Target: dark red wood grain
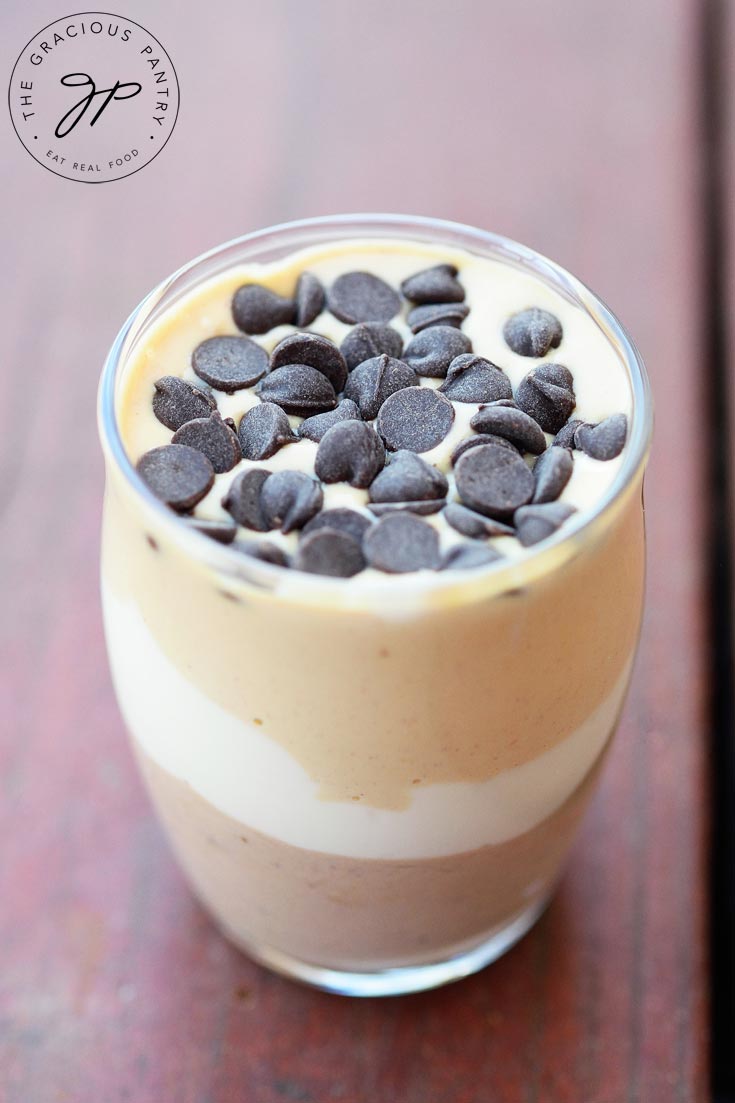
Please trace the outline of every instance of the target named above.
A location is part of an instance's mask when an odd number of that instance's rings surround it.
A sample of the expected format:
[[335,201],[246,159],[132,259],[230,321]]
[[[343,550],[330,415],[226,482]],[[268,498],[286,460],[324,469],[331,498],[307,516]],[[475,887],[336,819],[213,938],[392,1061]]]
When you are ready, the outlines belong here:
[[[690,435],[685,463],[673,463],[684,425],[703,415],[699,99],[697,59],[701,12],[696,0],[439,3],[217,0],[211,5],[142,2],[116,4],[162,39],[177,65],[183,102],[176,133],[157,161],[127,180],[95,188],[61,180],[32,162],[7,125],[1,136],[5,224],[0,289],[4,317],[0,404],[0,1094],[1,1103],[281,1103],[486,1103],[696,1103],[707,1098],[706,800],[707,674],[702,553],[706,496],[703,443]],[[649,363],[657,400],[656,444],[647,490],[650,563],[648,606],[637,673],[621,732],[557,899],[533,933],[500,962],[478,976],[443,991],[394,1001],[354,1002],[301,989],[258,969],[223,942],[184,888],[134,772],[107,674],[97,599],[97,559],[102,473],[94,426],[94,391],[104,352],[128,311],[154,282],[193,254],[239,232],[287,217],[359,209],[411,211],[465,220],[515,236],[559,259],[592,285],[626,321]],[[25,40],[59,14],[58,4],[3,5],[1,40],[6,73]]]

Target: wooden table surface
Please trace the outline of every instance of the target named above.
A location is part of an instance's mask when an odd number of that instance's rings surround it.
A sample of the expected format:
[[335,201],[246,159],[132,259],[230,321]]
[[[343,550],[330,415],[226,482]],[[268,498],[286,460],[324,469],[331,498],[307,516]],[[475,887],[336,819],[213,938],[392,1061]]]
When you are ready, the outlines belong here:
[[[693,1103],[710,1098],[708,961],[709,703],[712,690],[707,598],[712,287],[705,213],[713,158],[705,153],[705,4],[692,0],[453,1],[215,0],[209,4],[117,0],[115,10],[141,22],[164,42],[178,69],[182,111],[172,140],[156,161],[128,180],[91,188],[46,173],[26,154],[8,124],[2,128],[3,228],[0,442],[0,1098],[3,1103],[495,1103]],[[291,217],[351,210],[394,210],[451,217],[509,234],[554,257],[591,284],[626,322],[648,362],[657,403],[656,441],[646,490],[650,562],[647,611],[636,675],[616,745],[555,902],[534,931],[500,962],[475,977],[436,993],[363,1003],[315,993],[263,972],[226,944],[190,897],[172,861],[133,767],[110,685],[100,623],[97,570],[102,470],[94,423],[95,387],[104,354],[122,320],[152,284],[198,251],[249,229]],[[65,11],[55,2],[2,5],[0,45],[6,75],[30,35]]]

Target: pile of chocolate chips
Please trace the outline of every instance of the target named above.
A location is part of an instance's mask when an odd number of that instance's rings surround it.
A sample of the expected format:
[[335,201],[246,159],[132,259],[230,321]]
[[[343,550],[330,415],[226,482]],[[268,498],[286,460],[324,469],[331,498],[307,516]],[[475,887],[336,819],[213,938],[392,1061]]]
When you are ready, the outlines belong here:
[[[616,414],[595,425],[571,417],[575,407],[574,379],[565,365],[544,359],[530,369],[514,392],[503,369],[475,352],[461,326],[469,311],[456,267],[441,263],[405,279],[399,292],[372,273],[355,271],[339,276],[327,291],[311,272],[301,273],[291,300],[255,283],[242,286],[233,294],[232,316],[243,336],[216,336],[203,341],[191,355],[200,386],[170,375],[155,382],[153,413],[173,434],[170,444],[149,450],[138,462],[138,472],[156,496],[213,539],[232,544],[240,526],[259,536],[235,545],[260,559],[306,572],[349,578],[368,566],[387,573],[481,567],[502,558],[487,539],[506,534],[529,547],[554,533],[574,510],[558,500],[572,474],[575,449],[599,460],[611,460],[623,450],[627,435],[626,415]],[[215,475],[233,470],[242,458],[262,462],[303,437],[317,443],[314,477],[301,471],[248,468],[235,475],[222,502],[233,521],[203,520],[191,513],[213,485]],[[504,342],[518,355],[540,360],[563,342],[560,320],[544,309],[529,308],[510,316],[503,327]],[[470,423],[474,432],[454,449],[452,460],[457,500],[449,501],[446,475],[421,456],[445,440],[455,419],[455,402],[479,405]],[[367,491],[369,516],[347,508],[323,510],[323,484],[343,482]],[[230,393],[252,387],[260,400],[235,424],[217,411],[216,391]],[[351,328],[340,346],[306,329],[325,308]],[[447,523],[467,539],[442,555],[438,531],[422,517],[442,511]],[[299,328],[276,345],[270,356],[253,338],[285,323]],[[300,534],[293,557],[261,535],[277,529]],[[400,333],[389,324],[401,310],[408,301],[407,323],[413,335],[405,347]],[[421,376],[444,380],[437,389],[421,386]],[[294,430],[289,414],[303,419]]]

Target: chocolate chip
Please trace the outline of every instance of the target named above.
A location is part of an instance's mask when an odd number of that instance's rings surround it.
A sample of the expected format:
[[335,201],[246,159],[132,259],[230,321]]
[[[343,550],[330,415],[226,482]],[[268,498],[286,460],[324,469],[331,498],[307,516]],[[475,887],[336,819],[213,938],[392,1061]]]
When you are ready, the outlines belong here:
[[324,308],[325,298],[324,288],[316,276],[312,273],[306,271],[301,273],[297,281],[295,296],[296,309],[295,318],[295,324],[301,328],[311,324]]
[[427,304],[416,307],[410,311],[407,317],[407,322],[413,333],[417,333],[429,327],[437,325],[460,327],[463,321],[469,313],[469,308],[463,303],[441,303],[439,304]]
[[366,532],[373,522],[368,516],[347,508],[333,508],[319,513],[305,525],[303,530],[304,534],[309,534],[325,527],[346,533],[361,543]]
[[194,419],[184,424],[172,437],[172,444],[185,445],[198,450],[208,458],[215,472],[220,474],[230,470],[241,460],[241,451],[238,437],[224,421],[218,411],[214,411],[209,417]]
[[270,472],[264,469],[250,469],[240,473],[235,477],[222,501],[223,506],[238,524],[260,532],[265,532],[272,528],[263,511],[261,503],[261,492],[264,484],[270,476]]
[[262,561],[275,565],[283,567],[290,567],[290,562],[289,557],[285,550],[278,545],[269,541],[261,542],[251,554]]
[[260,345],[246,337],[232,336],[220,336],[206,339],[193,350],[191,363],[195,373],[214,388],[230,393],[253,385],[266,374],[268,364],[268,355]]
[[269,373],[254,389],[263,402],[274,402],[288,413],[306,417],[311,414],[333,409],[338,404],[333,386],[323,373],[312,367],[300,364],[290,364]]
[[406,388],[393,394],[382,405],[377,417],[377,428],[387,448],[393,451],[404,449],[419,453],[428,451],[438,445],[449,433],[455,416],[452,404],[436,391],[427,387]]
[[600,460],[610,460],[618,456],[622,451],[626,441],[628,428],[626,414],[613,414],[596,425],[582,424],[575,430],[575,446],[591,457]]
[[514,536],[514,529],[503,523],[484,516],[455,501],[447,505],[443,514],[445,520],[452,528],[466,536],[474,538],[481,538],[505,535]]
[[296,333],[288,336],[278,343],[271,353],[270,368],[271,373],[287,365],[306,365],[319,371],[329,380],[336,392],[342,391],[347,379],[347,367],[343,355],[334,343],[325,337],[311,333]]
[[449,367],[445,381],[438,389],[453,401],[467,403],[485,403],[514,397],[510,381],[500,368],[485,358],[471,354],[461,354],[452,361]]
[[459,355],[471,352],[472,345],[468,336],[456,328],[444,325],[436,325],[425,329],[412,338],[405,350],[404,359],[419,375],[435,378],[440,378],[446,376],[449,365]]
[[460,459],[455,469],[457,491],[464,504],[486,516],[501,520],[508,520],[517,509],[530,501],[534,490],[533,476],[523,459],[509,450],[493,444],[487,444],[468,450]]
[[456,466],[459,459],[468,449],[484,444],[496,444],[518,453],[518,449],[509,441],[502,437],[491,434],[478,433],[460,442],[453,451],[451,457],[452,466]]
[[570,451],[564,447],[552,446],[544,451],[535,462],[533,469],[535,484],[534,496],[532,500],[535,505],[555,501],[568,483],[573,471],[573,459]]
[[265,334],[278,325],[292,323],[295,317],[296,307],[294,302],[279,295],[267,288],[256,284],[246,284],[237,289],[232,299],[232,316],[239,329],[248,334]]
[[360,543],[347,533],[325,527],[306,536],[300,541],[294,561],[294,568],[309,573],[332,577],[349,578],[360,572],[365,566],[365,560]]
[[401,285],[401,291],[408,300],[417,305],[425,304],[454,303],[465,301],[465,290],[456,278],[457,270],[455,266],[448,264],[439,264],[416,273],[403,281]]
[[153,411],[157,419],[168,428],[175,431],[188,421],[208,416],[210,412],[216,409],[216,402],[211,394],[180,378],[173,376],[165,376],[155,381],[154,386],[155,390],[152,402]]
[[227,545],[232,543],[237,533],[237,525],[227,521],[213,520],[195,517],[187,520],[188,525],[219,543]]
[[377,517],[400,512],[408,512],[420,515],[431,515],[439,512],[444,508],[445,498],[434,500],[427,500],[392,502],[369,503],[368,508]]
[[400,358],[403,348],[403,340],[399,332],[388,325],[367,322],[356,325],[345,337],[340,348],[350,371],[366,360],[385,354],[392,358]]
[[367,488],[385,464],[385,450],[382,442],[372,426],[362,421],[346,420],[330,428],[319,443],[315,461],[315,472],[318,478],[327,483],[346,481],[354,487]]
[[237,541],[235,545],[236,549],[261,561],[283,567],[289,567],[290,563],[289,557],[283,548],[271,541],[264,541]]
[[448,483],[444,474],[412,451],[402,450],[395,453],[388,465],[379,472],[369,487],[369,501],[380,503],[384,502],[403,503],[445,498],[448,491]]
[[261,505],[269,528],[279,527],[284,534],[301,528],[321,509],[323,502],[323,493],[320,484],[304,473],[290,470],[273,472],[263,485],[260,496]]
[[523,546],[527,547],[536,544],[556,532],[560,527],[575,511],[574,507],[560,502],[552,502],[544,504],[525,506],[517,510],[514,516],[517,536]]
[[430,525],[407,511],[382,517],[367,533],[363,542],[363,547],[368,563],[378,570],[389,573],[404,573],[421,569],[438,569],[440,564],[439,539],[437,531]]
[[419,386],[419,380],[414,371],[403,362],[383,354],[363,362],[350,373],[344,392],[345,397],[355,401],[364,420],[373,420],[388,397],[401,389]]
[[529,371],[518,386],[516,394],[516,402],[520,409],[529,414],[546,432],[555,433],[559,431],[568,419],[576,403],[572,374],[567,368],[559,364],[544,363]]
[[381,279],[373,274],[361,270],[340,275],[329,290],[327,298],[329,309],[339,320],[351,324],[370,321],[379,322],[388,322],[400,311],[400,298],[396,291]]
[[261,402],[246,412],[240,421],[238,432],[243,457],[249,460],[262,460],[272,457],[283,445],[296,441],[298,438],[291,428],[288,417],[281,407],[271,402]]
[[510,348],[519,355],[531,357],[543,357],[552,348],[558,347],[561,342],[563,334],[561,323],[552,313],[540,308],[530,308],[514,314],[506,321],[503,330],[503,335]]
[[194,448],[178,444],[170,444],[150,449],[137,461],[136,470],[153,494],[176,511],[183,512],[191,509],[208,493],[214,482],[214,470],[210,461],[203,453]]
[[486,566],[502,559],[502,555],[496,550],[488,546],[476,543],[461,543],[449,548],[442,561],[441,569],[461,570],[472,569]]
[[566,448],[570,450],[574,449],[575,445],[574,439],[577,428],[585,423],[579,419],[570,419],[559,431],[556,435],[552,443],[554,446],[558,446]]
[[298,427],[297,432],[299,437],[309,439],[317,443],[322,440],[327,431],[335,425],[348,420],[361,420],[359,408],[351,399],[343,399],[334,410],[307,418]]
[[470,420],[471,427],[479,432],[488,433],[503,437],[522,451],[539,454],[546,448],[546,439],[539,425],[527,414],[514,406],[505,405],[503,401],[482,407]]

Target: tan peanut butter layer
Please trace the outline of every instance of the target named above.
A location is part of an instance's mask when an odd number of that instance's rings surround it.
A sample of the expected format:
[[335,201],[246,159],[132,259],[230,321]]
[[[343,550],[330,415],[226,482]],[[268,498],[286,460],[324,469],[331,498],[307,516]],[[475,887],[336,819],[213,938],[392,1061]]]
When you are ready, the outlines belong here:
[[[643,528],[639,486],[632,486],[611,512],[601,532],[580,542],[576,556],[520,589],[482,599],[432,606],[426,612],[394,619],[368,609],[302,605],[287,596],[229,585],[213,572],[193,566],[164,533],[143,525],[127,490],[111,483],[108,495],[103,568],[105,583],[117,597],[138,606],[152,635],[169,659],[212,701],[282,745],[314,779],[324,800],[361,801],[382,808],[406,808],[414,786],[457,781],[479,782],[531,760],[569,736],[604,702],[620,679],[637,641],[643,582]],[[207,733],[202,730],[202,754],[206,755]],[[155,531],[154,548],[147,537]]]

